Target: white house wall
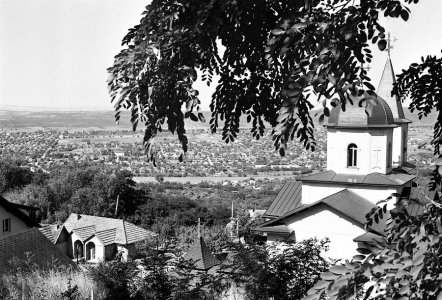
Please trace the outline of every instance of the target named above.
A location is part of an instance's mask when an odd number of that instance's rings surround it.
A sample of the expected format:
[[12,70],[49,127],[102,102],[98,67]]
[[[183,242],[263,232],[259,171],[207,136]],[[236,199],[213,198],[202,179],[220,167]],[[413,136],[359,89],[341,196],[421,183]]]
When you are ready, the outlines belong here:
[[104,248],[104,247],[100,241],[95,235],[94,237],[93,237],[85,242],[84,250],[85,256],[86,259],[87,255],[87,245],[92,242],[93,243],[95,244],[95,259],[91,259],[87,261],[94,262],[98,262],[106,260],[105,259],[104,253],[105,255]]
[[341,213],[329,211],[325,206],[318,206],[297,215],[296,223],[294,217],[284,220],[290,229],[295,231],[296,239],[298,242],[303,240],[315,237],[319,239],[330,238],[329,251],[323,253],[323,257],[328,258],[339,258],[350,259],[356,252],[357,244],[352,240],[358,236],[366,232],[356,224],[349,221],[342,215],[337,215]]
[[[31,228],[27,226],[27,224],[13,214],[11,213],[1,206],[0,207],[0,238],[2,238],[6,236],[24,231]],[[11,219],[11,231],[7,232],[3,232],[2,221],[9,218]]]

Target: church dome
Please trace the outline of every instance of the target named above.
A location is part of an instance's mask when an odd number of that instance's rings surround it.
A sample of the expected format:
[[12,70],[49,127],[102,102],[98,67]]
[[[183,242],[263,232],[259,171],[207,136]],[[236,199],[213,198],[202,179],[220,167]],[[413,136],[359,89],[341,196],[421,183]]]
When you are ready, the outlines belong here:
[[370,115],[367,114],[364,106],[360,107],[355,99],[352,105],[348,104],[345,111],[342,111],[340,104],[332,109],[329,117],[327,127],[352,128],[382,127],[396,127],[391,109],[385,100],[378,96],[377,101],[377,105],[374,105]]

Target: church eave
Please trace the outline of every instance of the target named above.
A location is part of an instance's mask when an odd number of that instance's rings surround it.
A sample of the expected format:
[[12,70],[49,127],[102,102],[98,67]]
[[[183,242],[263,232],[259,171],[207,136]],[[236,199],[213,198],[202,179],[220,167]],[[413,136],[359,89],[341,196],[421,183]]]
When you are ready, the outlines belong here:
[[318,183],[328,185],[347,185],[360,186],[381,187],[390,186],[399,187],[412,180],[414,179],[412,179],[404,183],[395,183],[387,182],[382,184],[378,183],[372,183],[356,182],[340,181],[320,180],[312,180],[299,178],[300,181],[308,183]]
[[384,128],[395,128],[399,126],[395,124],[384,125],[382,124],[364,125],[345,125],[329,124],[325,124],[324,127],[340,129],[364,129],[377,128],[375,129]]
[[394,123],[397,124],[407,124],[412,123],[412,121],[406,118],[394,118]]

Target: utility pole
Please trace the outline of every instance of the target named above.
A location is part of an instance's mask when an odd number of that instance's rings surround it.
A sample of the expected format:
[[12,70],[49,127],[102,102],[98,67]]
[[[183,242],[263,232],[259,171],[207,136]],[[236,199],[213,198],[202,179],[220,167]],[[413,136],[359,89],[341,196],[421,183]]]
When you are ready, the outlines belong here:
[[115,217],[116,217],[118,212],[119,198],[120,194],[119,196],[118,194],[117,199],[115,211]]

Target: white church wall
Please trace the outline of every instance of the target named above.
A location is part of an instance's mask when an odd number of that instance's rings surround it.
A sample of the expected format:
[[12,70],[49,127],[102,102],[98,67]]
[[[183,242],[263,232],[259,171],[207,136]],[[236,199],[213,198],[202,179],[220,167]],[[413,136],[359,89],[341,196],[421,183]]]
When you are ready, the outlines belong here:
[[357,244],[352,240],[358,236],[366,232],[356,224],[351,222],[338,212],[333,212],[327,209],[326,206],[318,206],[306,211],[295,217],[289,218],[284,221],[290,229],[295,231],[296,241],[300,241],[315,237],[319,239],[328,237],[330,240],[329,251],[322,253],[323,257],[328,258],[335,258],[350,259],[356,252]]
[[324,185],[324,183],[318,183],[314,184],[308,183],[303,183],[302,190],[302,204],[310,204],[320,200],[326,197],[336,193],[344,189],[347,189],[355,193],[371,202],[375,204],[379,201],[387,198],[393,193],[398,193],[402,191],[402,187],[386,187],[384,188],[376,186],[375,187],[363,185],[359,186],[355,185],[345,185],[334,183]]
[[351,187],[348,187],[349,190],[373,203],[374,204],[389,197],[392,193],[396,193],[401,191],[402,189],[401,187],[397,188],[385,188],[383,189],[379,187],[359,186],[355,186]]
[[[329,128],[327,135],[327,170],[332,170],[337,173],[346,174],[365,175],[373,172],[377,172],[385,174],[392,170],[388,167],[387,160],[387,150],[389,142],[393,144],[393,129],[344,129],[346,130]],[[351,144],[357,145],[357,167],[348,167],[347,147]]]
[[[332,170],[337,173],[350,174],[368,174],[370,166],[370,161],[367,157],[370,146],[370,136],[368,132],[348,131],[343,131],[335,129],[328,129],[327,138],[327,170]],[[357,167],[347,167],[347,146],[353,143],[356,144],[358,148],[357,153]]]
[[303,183],[302,186],[302,203],[305,204],[310,204],[320,200],[326,197],[336,193],[344,189],[345,187],[337,185],[312,185],[307,183]]
[[389,129],[389,130],[370,130],[371,141],[370,150],[371,155],[370,164],[370,168],[369,173],[377,172],[379,173],[386,174],[390,172],[392,165],[387,162],[392,160],[388,156],[388,144],[390,143],[393,148],[393,130]]

